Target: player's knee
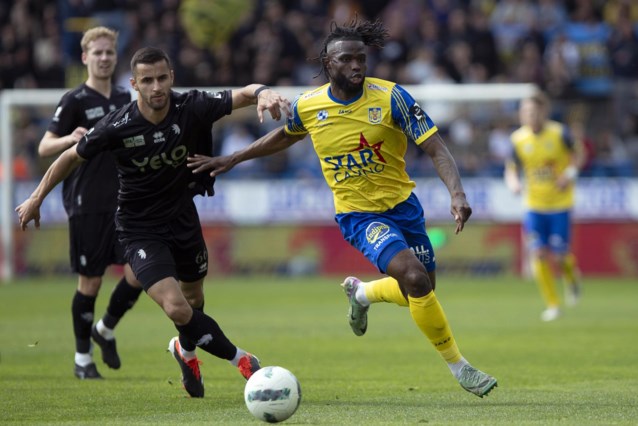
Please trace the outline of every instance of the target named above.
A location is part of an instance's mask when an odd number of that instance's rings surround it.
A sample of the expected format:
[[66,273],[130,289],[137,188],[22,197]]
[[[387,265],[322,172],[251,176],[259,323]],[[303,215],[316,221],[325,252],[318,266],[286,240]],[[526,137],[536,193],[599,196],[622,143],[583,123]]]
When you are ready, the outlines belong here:
[[431,283],[427,273],[424,271],[416,269],[407,270],[402,279],[402,284],[406,290],[409,295],[422,296],[428,293],[432,290],[432,283]]
[[97,296],[101,286],[102,282],[102,277],[96,277],[80,276],[78,282],[78,291],[82,294],[88,296]]
[[169,302],[164,304],[163,305],[163,309],[166,314],[175,324],[179,325],[183,325],[187,324],[190,320],[192,316],[192,308],[186,303],[175,303]]

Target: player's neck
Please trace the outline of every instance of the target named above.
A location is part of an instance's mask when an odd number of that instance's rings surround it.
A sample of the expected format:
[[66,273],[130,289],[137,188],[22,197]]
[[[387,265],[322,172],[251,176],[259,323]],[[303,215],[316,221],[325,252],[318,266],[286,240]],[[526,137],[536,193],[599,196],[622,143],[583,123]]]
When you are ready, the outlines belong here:
[[89,87],[101,94],[107,98],[110,98],[111,92],[111,83],[110,79],[98,79],[93,77],[89,77],[85,84]]
[[362,90],[358,89],[355,91],[350,91],[344,90],[340,88],[334,84],[330,84],[330,92],[333,97],[341,101],[347,102],[355,98],[361,94]]
[[167,116],[170,106],[170,101],[166,106],[160,110],[156,110],[151,108],[147,105],[138,97],[137,104],[139,110],[143,117],[148,121],[156,125],[160,123]]

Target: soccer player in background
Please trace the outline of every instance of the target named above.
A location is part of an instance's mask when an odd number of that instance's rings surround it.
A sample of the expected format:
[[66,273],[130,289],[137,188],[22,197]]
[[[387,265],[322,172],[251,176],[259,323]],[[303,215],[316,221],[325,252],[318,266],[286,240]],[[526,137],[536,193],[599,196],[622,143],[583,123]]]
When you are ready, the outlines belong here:
[[208,255],[199,219],[190,188],[194,176],[186,166],[187,154],[198,152],[200,144],[212,146],[212,126],[214,122],[236,109],[257,103],[258,116],[261,122],[266,109],[274,119],[280,119],[283,112],[290,115],[290,102],[265,86],[254,84],[238,89],[215,93],[193,90],[183,93],[173,92],[174,75],[167,53],[151,47],[138,50],[131,60],[131,85],[138,94],[137,100],[107,115],[85,134],[79,142],[62,153],[50,167],[31,196],[16,208],[22,230],[32,219],[39,228],[40,206],[48,193],[74,169],[86,160],[90,161],[106,151],[115,156],[120,187],[115,218],[118,237],[125,247],[125,258],[146,292],[164,311],[179,332],[179,336],[170,340],[169,349],[181,368],[184,388],[193,397],[204,397],[204,386],[195,350],[197,346],[217,357],[230,361],[247,380],[260,367],[258,359],[235,345],[227,338],[216,321],[203,312],[204,299],[203,282],[208,270]]
[[[123,248],[117,240],[114,219],[117,200],[118,182],[114,157],[109,153],[103,153],[84,163],[65,179],[63,185],[63,203],[68,216],[71,268],[78,276],[78,285],[72,301],[72,315],[76,349],[74,373],[79,379],[97,379],[102,378],[93,361],[91,338],[101,347],[103,361],[111,368],[119,369],[121,365],[114,336],[114,329],[127,310],[135,304],[142,290],[141,284],[136,280],[128,265],[124,266],[124,275],[113,290],[105,314],[97,323],[93,324],[96,300],[106,268],[111,264],[125,265]],[[117,62],[117,31],[104,27],[95,27],[85,32],[81,41],[82,61],[86,66],[88,77],[86,81],[63,96],[58,105],[53,118],[39,145],[39,154],[44,157],[56,155],[76,145],[89,129],[108,113],[123,106],[132,100],[129,90],[112,84],[112,79]]]
[[[553,259],[561,270],[564,285],[566,305],[574,306],[578,301],[581,293],[579,272],[575,256],[570,250],[571,224],[571,210],[574,204],[574,189],[579,170],[584,161],[584,152],[580,140],[571,137],[566,126],[558,122],[549,120],[550,102],[545,94],[539,93],[521,101],[519,109],[519,118],[521,127],[512,133],[511,138],[513,149],[512,158],[506,161],[504,177],[508,188],[516,194],[523,192],[524,205],[526,210],[523,223],[523,228],[530,257],[532,271],[541,293],[546,308],[541,315],[542,321],[553,321],[560,316],[560,301],[553,269]],[[524,177],[524,187],[520,178],[521,170]]]
[[227,171],[240,162],[282,151],[310,134],[326,181],[333,193],[337,222],[345,239],[364,254],[386,277],[368,283],[349,276],[342,285],[349,301],[349,324],[358,337],[366,333],[368,308],[372,303],[387,302],[408,308],[412,319],[445,361],[456,379],[464,389],[480,397],[487,395],[498,384],[495,378],[473,367],[461,354],[443,310],[434,292],[436,282],[434,250],[426,231],[423,207],[412,190],[416,186],[406,173],[405,155],[409,138],[430,156],[451,197],[451,212],[456,222],[456,233],[461,232],[472,211],[467,201],[456,164],[431,119],[402,87],[392,82],[366,76],[366,46],[382,47],[388,34],[380,21],[371,22],[354,20],[345,26],[332,25],[319,58],[329,83],[300,95],[293,104],[293,116],[284,127],[274,130],[244,149],[228,156],[215,158],[196,156],[189,158],[189,166],[197,173],[209,170],[212,177]]

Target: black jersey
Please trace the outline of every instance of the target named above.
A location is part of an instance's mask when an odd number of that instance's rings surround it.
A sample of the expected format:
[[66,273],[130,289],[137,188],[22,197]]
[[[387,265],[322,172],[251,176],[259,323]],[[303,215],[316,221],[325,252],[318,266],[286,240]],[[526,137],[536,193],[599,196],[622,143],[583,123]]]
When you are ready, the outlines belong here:
[[118,224],[129,229],[146,228],[164,224],[176,217],[184,203],[192,203],[192,193],[187,189],[194,173],[186,165],[187,155],[201,152],[200,146],[212,146],[212,124],[223,116],[232,113],[232,95],[230,90],[216,93],[193,90],[185,93],[172,92],[168,114],[162,122],[156,125],[149,122],[141,114],[135,101],[117,111],[111,113],[97,123],[78,144],[77,153],[88,161],[103,151],[111,151],[115,156],[120,182],[116,217]]
[[[75,170],[65,180],[63,184],[63,203],[68,216],[70,217],[80,214],[114,212],[116,208],[118,184],[114,157],[109,153],[104,153],[83,164]],[[90,130],[98,121],[109,113],[125,105],[131,101],[131,96],[129,91],[119,86],[112,86],[110,99],[105,97],[85,84],[83,84],[68,92],[61,98],[49,127],[49,131],[59,136],[63,136],[72,133],[74,129],[80,126]]]

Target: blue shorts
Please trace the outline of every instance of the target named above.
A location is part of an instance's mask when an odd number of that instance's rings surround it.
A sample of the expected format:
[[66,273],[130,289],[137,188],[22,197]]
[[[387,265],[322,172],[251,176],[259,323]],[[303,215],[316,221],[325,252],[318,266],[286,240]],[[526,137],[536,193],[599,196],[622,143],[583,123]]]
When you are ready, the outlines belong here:
[[397,253],[407,248],[413,251],[425,267],[428,272],[436,269],[434,250],[426,231],[423,208],[415,194],[411,194],[408,199],[391,209],[381,213],[365,213],[357,212],[337,214],[335,218],[339,226],[344,239],[361,252],[373,264],[378,268],[380,272],[385,273],[390,262]]
[[553,252],[559,254],[563,254],[568,251],[570,242],[570,211],[566,211],[547,213],[530,211],[525,214],[523,227],[527,237],[528,249],[535,250],[542,248],[548,248]]

